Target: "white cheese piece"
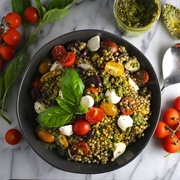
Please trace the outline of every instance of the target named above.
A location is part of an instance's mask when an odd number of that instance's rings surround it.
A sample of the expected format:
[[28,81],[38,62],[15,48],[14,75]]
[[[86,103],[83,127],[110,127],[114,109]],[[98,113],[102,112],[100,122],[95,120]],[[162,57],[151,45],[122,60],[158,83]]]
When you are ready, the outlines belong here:
[[46,108],[44,103],[42,102],[36,101],[34,104],[34,108],[35,110],[38,114],[45,110]]
[[50,69],[50,71],[57,70],[63,70],[63,66],[58,62],[60,61],[55,61]]
[[82,104],[86,107],[89,108],[93,106],[94,104],[94,100],[92,96],[88,95],[84,96],[81,98],[81,100],[80,104]]
[[133,120],[130,116],[122,115],[118,118],[117,122],[118,126],[124,131],[127,131],[125,130],[129,127],[132,127],[133,123]]
[[121,97],[117,96],[117,95],[114,89],[110,90],[112,91],[108,90],[106,91],[105,95],[108,101],[114,104],[117,104],[121,99]]
[[87,47],[89,50],[93,52],[98,50],[100,47],[100,38],[98,35],[93,37],[87,42]]
[[60,127],[59,130],[63,135],[67,136],[71,136],[74,132],[73,133],[73,129],[72,125],[67,125]]
[[78,67],[80,67],[86,70],[93,68],[92,67],[90,64],[86,63],[81,63],[83,64],[78,64]]
[[134,90],[138,91],[139,89],[138,85],[135,83],[133,79],[129,78],[128,81],[131,87],[135,89]]
[[126,144],[121,142],[119,143],[114,143],[115,151],[113,152],[113,156],[115,159],[124,153],[126,149]]

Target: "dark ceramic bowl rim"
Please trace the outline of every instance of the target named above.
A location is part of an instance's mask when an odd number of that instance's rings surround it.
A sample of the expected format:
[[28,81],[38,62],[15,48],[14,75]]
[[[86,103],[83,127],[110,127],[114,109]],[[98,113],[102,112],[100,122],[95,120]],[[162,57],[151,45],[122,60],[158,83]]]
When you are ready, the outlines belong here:
[[[136,158],[145,147],[151,138],[153,134],[157,124],[159,118],[161,103],[161,96],[160,89],[157,77],[155,72],[151,64],[147,58],[135,47],[127,41],[118,36],[108,32],[100,30],[90,29],[85,30],[81,30],[65,34],[51,41],[40,48],[29,63],[24,73],[19,89],[16,106],[17,115],[19,124],[25,138],[33,150],[43,159],[48,163],[53,166],[61,170],[69,172],[85,174],[92,174],[103,173],[115,170],[124,166]],[[86,41],[95,35],[99,35],[103,39],[109,39],[113,41],[126,47],[128,52],[132,49],[132,52],[129,53],[138,57],[142,67],[148,71],[150,75],[150,80],[147,85],[152,92],[152,114],[150,118],[150,127],[145,132],[145,136],[142,138],[137,140],[137,142],[130,144],[124,154],[117,158],[114,162],[110,162],[104,165],[96,164],[85,164],[77,162],[67,160],[62,157],[58,154],[56,150],[48,150],[44,148],[42,144],[38,139],[35,133],[35,128],[31,128],[37,124],[34,119],[35,117],[35,113],[33,107],[28,90],[33,78],[33,73],[29,71],[33,70],[34,72],[34,67],[36,67],[42,58],[45,57],[52,47],[58,44],[62,44],[67,43],[73,40],[77,39]],[[30,116],[34,117],[33,119]]]

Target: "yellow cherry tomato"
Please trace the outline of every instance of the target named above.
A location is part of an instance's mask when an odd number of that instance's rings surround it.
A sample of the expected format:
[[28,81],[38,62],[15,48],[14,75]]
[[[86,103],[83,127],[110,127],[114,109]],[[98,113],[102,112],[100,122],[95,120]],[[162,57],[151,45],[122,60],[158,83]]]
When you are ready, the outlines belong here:
[[122,75],[124,72],[124,66],[121,64],[114,62],[108,62],[105,66],[105,71],[112,75],[113,76],[117,77]]
[[54,142],[55,139],[53,135],[48,131],[44,131],[40,129],[40,131],[39,129],[37,134],[40,139],[46,142],[51,143],[49,142]]
[[106,102],[102,102],[100,106],[100,107],[103,111],[104,113],[110,116],[116,116],[118,112],[118,110],[115,104],[110,103]]

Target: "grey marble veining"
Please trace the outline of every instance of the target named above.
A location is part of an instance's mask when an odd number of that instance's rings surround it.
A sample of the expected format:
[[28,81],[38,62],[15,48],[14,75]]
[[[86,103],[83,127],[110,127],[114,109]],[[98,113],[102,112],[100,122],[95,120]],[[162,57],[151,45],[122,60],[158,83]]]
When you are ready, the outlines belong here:
[[[12,146],[8,145],[4,140],[4,136],[7,130],[14,127],[20,129],[17,120],[15,106],[16,108],[16,99],[18,86],[20,80],[17,80],[8,94],[6,107],[8,107],[8,118],[12,119],[12,124],[10,126],[0,118],[0,179],[53,179],[72,180],[70,179],[79,180],[129,180],[176,180],[180,179],[180,154],[173,154],[166,158],[165,159],[166,152],[162,150],[159,146],[160,143],[158,139],[152,138],[140,155],[130,163],[120,169],[111,172],[94,175],[75,174],[62,171],[55,168],[50,165],[43,160],[33,151],[24,138],[22,140],[18,145]],[[117,28],[113,13],[113,0],[75,0],[75,3],[71,9],[70,13],[58,22],[45,25],[38,33],[40,40],[30,48],[31,57],[46,43],[59,36],[69,32],[84,29],[101,29],[118,35],[129,41],[141,51],[142,51],[152,64],[157,74],[160,84],[162,84],[162,77],[161,64],[164,53],[168,47],[178,42],[169,35],[163,23],[161,17],[156,25],[151,28],[148,32],[139,37],[133,38],[126,37],[121,35]],[[162,98],[162,111],[166,106],[169,101],[180,94],[180,85],[178,84],[167,89]],[[1,0],[0,5],[1,9],[0,14],[1,19],[6,13],[11,11],[10,0]],[[162,5],[165,3],[170,3],[175,5],[180,8],[180,0],[161,0]]]

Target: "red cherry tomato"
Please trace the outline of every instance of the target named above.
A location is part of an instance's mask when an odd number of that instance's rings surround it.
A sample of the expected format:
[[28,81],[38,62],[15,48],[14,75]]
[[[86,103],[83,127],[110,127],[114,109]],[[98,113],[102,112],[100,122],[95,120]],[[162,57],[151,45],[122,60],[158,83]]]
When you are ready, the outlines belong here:
[[14,29],[20,26],[21,24],[21,19],[20,15],[14,12],[12,12],[8,13],[5,17],[5,22],[8,27],[12,29]]
[[61,59],[62,55],[66,54],[66,48],[65,50],[64,46],[58,45],[56,46],[52,49],[52,55],[54,60],[59,61]]
[[0,70],[1,72],[4,68],[4,62],[3,58],[0,57]]
[[135,98],[129,97],[125,97],[121,100],[120,104],[120,108],[121,112],[125,115],[129,115],[134,114],[132,113],[136,110],[137,106]]
[[3,42],[3,30],[4,29],[0,28],[0,44],[4,43]]
[[0,46],[0,54],[4,60],[8,61],[12,59],[14,57],[15,53],[15,51],[13,47],[8,45],[2,45],[4,46]]
[[74,52],[67,52],[65,55],[64,53],[60,59],[60,64],[63,66],[67,66],[68,67],[73,65],[76,59],[76,56]]
[[162,121],[159,121],[155,131],[154,136],[158,138],[163,138],[169,135],[170,134],[170,130],[168,128],[167,124]]
[[21,134],[19,130],[15,129],[11,129],[7,131],[5,135],[5,139],[8,144],[15,145],[19,143],[21,139]]
[[105,40],[101,42],[101,47],[107,50],[110,50],[114,53],[118,51],[118,45],[115,43],[109,40]]
[[[180,141],[180,127],[176,130],[175,134],[178,138]],[[176,128],[177,128],[177,127],[176,126]]]
[[73,130],[76,134],[80,135],[84,135],[88,133],[90,130],[90,126],[89,122],[83,119],[78,119],[74,121],[73,126]]
[[89,151],[89,148],[87,143],[83,141],[79,141],[81,142],[78,142],[72,145],[71,149],[71,153],[77,155],[87,155]]
[[165,110],[163,114],[163,119],[166,124],[170,126],[174,126],[174,125],[178,124],[178,123],[180,119],[179,114],[177,110],[173,108],[169,108]]
[[87,113],[86,113],[85,117],[88,122],[92,124],[94,124],[100,121],[104,118],[104,113],[100,108],[96,107],[91,107]]
[[3,35],[3,39],[5,43],[6,42],[8,45],[12,46],[14,46],[18,45],[21,39],[21,35],[20,34],[17,30],[13,29],[11,29],[7,30],[7,32]]
[[172,136],[169,135],[167,136],[166,137],[162,139],[162,146],[165,151],[169,153],[176,153],[180,148],[180,142],[177,137],[176,135]]
[[24,16],[25,20],[29,22],[30,23],[34,23],[38,21],[40,17],[39,14],[38,10],[34,7],[29,7],[27,8],[26,8],[24,12]]
[[180,111],[180,96],[179,96],[174,100],[173,104],[175,109],[179,111]]
[[149,75],[147,71],[143,70],[139,69],[141,70],[136,71],[134,74],[134,75],[136,79],[137,84],[142,84],[142,85],[147,83],[149,80]]

